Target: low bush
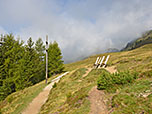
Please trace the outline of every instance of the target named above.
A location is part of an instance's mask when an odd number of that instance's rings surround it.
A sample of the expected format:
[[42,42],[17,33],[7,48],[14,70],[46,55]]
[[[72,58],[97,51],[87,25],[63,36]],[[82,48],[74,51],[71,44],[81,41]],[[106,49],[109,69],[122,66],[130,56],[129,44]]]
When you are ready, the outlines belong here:
[[131,83],[134,79],[134,76],[128,72],[118,72],[120,73],[111,74],[112,80],[114,84],[122,85],[127,83]]
[[56,81],[52,87],[55,88],[57,85]]
[[128,83],[132,83],[137,77],[139,75],[135,72],[136,73],[131,73],[128,71],[123,72],[119,72],[111,74],[110,73],[105,71],[105,72],[102,73],[98,79],[97,84],[97,88],[100,90],[102,90],[110,88],[114,86],[115,85],[123,85]]
[[111,74],[108,72],[104,71],[99,78],[97,82],[97,88],[100,90],[105,89],[111,86],[112,86],[113,82]]

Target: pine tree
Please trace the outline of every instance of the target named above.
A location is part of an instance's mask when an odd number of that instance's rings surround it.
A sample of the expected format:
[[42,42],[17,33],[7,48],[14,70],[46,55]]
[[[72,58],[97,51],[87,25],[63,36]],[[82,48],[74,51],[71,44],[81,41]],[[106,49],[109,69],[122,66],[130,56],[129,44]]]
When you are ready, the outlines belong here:
[[28,82],[35,83],[34,78],[36,77],[35,74],[36,74],[35,70],[37,62],[36,64],[36,52],[34,48],[34,42],[33,42],[31,37],[30,37],[27,42],[27,44],[25,48],[26,52],[25,58],[26,57],[25,59],[27,64],[26,63],[26,68],[27,72]]
[[45,77],[45,66],[44,57],[45,53],[44,55],[45,49],[45,45],[44,47],[43,42],[41,38],[39,38],[36,42],[35,47],[36,53],[37,51],[36,58],[37,64],[37,68],[35,69],[38,74],[37,77],[38,75],[37,80],[38,82],[44,79]]
[[40,61],[43,61],[44,57],[45,45],[44,47],[43,42],[41,38],[40,38],[36,41],[35,45],[35,49],[40,59]]
[[25,45],[24,49],[23,53],[24,51],[24,55],[23,56],[19,61],[18,67],[17,67],[15,76],[16,76],[15,82],[16,86],[16,90],[20,90],[25,88],[26,87],[33,85],[33,83],[35,83],[33,78],[35,77],[35,65],[36,67],[35,59],[36,51],[34,49],[34,42],[33,42],[31,37],[30,37],[27,42],[27,45]]
[[57,42],[56,41],[54,42],[49,44],[48,53],[48,64],[49,74],[53,75],[54,74],[61,73],[62,72],[64,68],[63,65],[62,54]]
[[[2,100],[7,97],[7,96],[13,92],[23,89],[39,82],[45,78],[45,53],[44,55],[45,49],[42,39],[40,37],[36,42],[34,47],[34,41],[33,43],[32,38],[28,38],[27,45],[23,45],[24,43],[25,42],[18,40],[20,39],[16,40],[12,34],[8,34],[10,35],[0,36],[4,38],[4,42],[0,47],[0,100]],[[48,53],[49,59],[49,72],[51,75],[55,74],[60,73],[63,71],[64,67],[63,68],[62,54],[60,49],[58,46],[57,42],[54,42],[49,45]]]
[[23,44],[23,42],[20,42],[18,39],[17,41],[15,40],[13,35],[11,34],[8,35],[5,35],[4,37],[4,41],[3,45],[0,46],[2,47],[0,47],[2,51],[0,55],[2,57],[0,65],[0,74],[1,84],[0,91],[1,89],[0,94],[0,99],[3,99],[4,98],[9,94],[17,90],[14,89],[16,88],[15,85],[15,75],[18,62],[22,56],[22,48],[21,48]]

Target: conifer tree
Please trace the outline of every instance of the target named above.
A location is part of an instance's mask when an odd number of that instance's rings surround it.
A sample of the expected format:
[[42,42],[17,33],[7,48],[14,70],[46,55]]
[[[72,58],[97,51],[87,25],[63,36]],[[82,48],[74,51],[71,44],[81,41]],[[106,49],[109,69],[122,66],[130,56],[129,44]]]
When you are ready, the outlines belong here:
[[35,49],[37,53],[40,58],[41,62],[43,60],[45,53],[44,55],[45,47],[43,44],[43,42],[41,38],[40,38],[36,41],[35,45]]
[[[42,39],[40,37],[36,42],[34,47],[34,41],[33,43],[32,38],[28,38],[27,45],[22,45],[25,43],[24,42],[19,40],[15,40],[14,36],[11,34],[7,34],[9,35],[2,36],[0,36],[4,38],[4,42],[0,47],[0,101],[7,97],[7,96],[13,92],[20,90],[37,83],[44,79],[45,77],[45,59],[44,61],[45,53],[44,55],[45,49]],[[62,55],[60,48],[58,46],[57,42],[54,42],[49,45],[48,53],[49,59],[49,72],[52,76],[52,74],[56,74],[62,72],[64,68],[63,66]]]
[[27,42],[27,44],[25,48],[26,52],[26,56],[25,54],[27,65],[26,64],[27,69],[26,67],[27,70],[28,82],[35,83],[35,80],[34,80],[36,76],[35,67],[36,69],[36,63],[37,65],[36,60],[36,52],[34,48],[34,42],[33,42],[31,37],[30,37]]
[[44,55],[45,49],[45,45],[44,47],[43,42],[41,38],[40,38],[36,41],[35,45],[35,49],[37,53],[36,55],[37,57],[36,56],[37,66],[36,71],[37,69],[38,76],[37,80],[38,82],[44,79],[45,77],[45,64],[44,59],[45,53]]
[[16,78],[15,82],[16,86],[16,90],[24,89],[26,87],[33,85],[34,81],[35,71],[34,72],[36,64],[35,61],[35,57],[36,51],[34,49],[34,42],[33,42],[31,37],[30,37],[27,42],[27,45],[25,45],[24,49],[23,53],[24,52],[23,56],[19,61],[18,67],[17,67],[15,76]]
[[21,45],[22,47],[23,42],[19,42],[19,40],[16,41],[14,38],[15,37],[11,34],[7,35],[5,35],[4,38],[4,43],[5,44],[1,45],[2,52],[1,53],[2,60],[1,58],[0,73],[1,84],[0,91],[0,98],[5,97],[9,94],[15,91],[15,80],[14,82],[15,78],[14,75],[16,72],[16,70],[18,62],[22,56],[22,50]]
[[53,75],[54,74],[61,73],[62,72],[64,68],[63,65],[62,54],[57,42],[56,41],[54,42],[49,44],[48,53],[48,64],[49,74]]

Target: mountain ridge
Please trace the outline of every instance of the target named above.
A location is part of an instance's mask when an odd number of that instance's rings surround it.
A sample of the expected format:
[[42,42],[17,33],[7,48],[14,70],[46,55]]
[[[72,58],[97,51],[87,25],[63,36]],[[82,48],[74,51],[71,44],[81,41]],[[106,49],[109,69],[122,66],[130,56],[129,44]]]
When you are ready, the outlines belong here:
[[146,44],[148,44],[152,43],[152,30],[148,30],[150,31],[145,32],[142,36],[127,43],[127,45],[122,49],[120,50],[123,51],[127,51],[135,49],[140,47]]

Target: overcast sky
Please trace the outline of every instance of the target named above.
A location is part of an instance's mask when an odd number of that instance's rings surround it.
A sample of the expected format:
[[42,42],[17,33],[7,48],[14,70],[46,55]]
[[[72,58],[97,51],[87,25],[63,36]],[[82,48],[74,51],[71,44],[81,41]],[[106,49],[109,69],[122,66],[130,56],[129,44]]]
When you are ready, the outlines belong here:
[[49,41],[53,41],[56,40],[62,50],[63,56],[65,61],[72,61],[77,59],[78,57],[87,56],[99,50],[103,50],[109,48],[116,48],[120,49],[126,45],[126,43],[140,36],[143,32],[152,28],[152,9],[151,0],[0,0],[0,34],[8,33],[12,33],[16,36],[20,36],[22,40],[26,41],[31,36],[35,42],[40,36],[45,42],[45,36],[48,35],[49,37]]

